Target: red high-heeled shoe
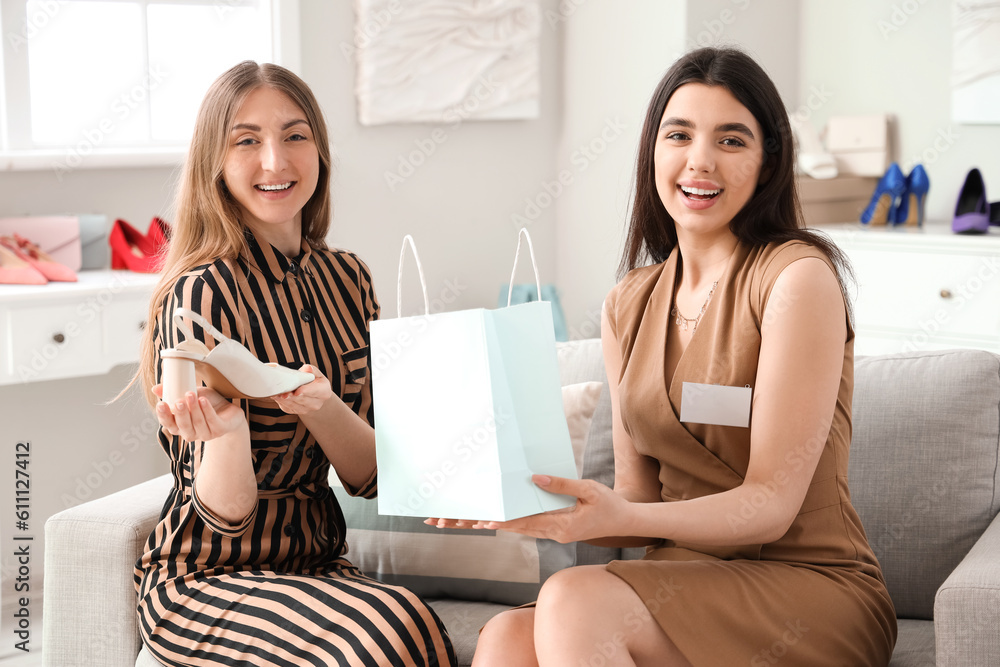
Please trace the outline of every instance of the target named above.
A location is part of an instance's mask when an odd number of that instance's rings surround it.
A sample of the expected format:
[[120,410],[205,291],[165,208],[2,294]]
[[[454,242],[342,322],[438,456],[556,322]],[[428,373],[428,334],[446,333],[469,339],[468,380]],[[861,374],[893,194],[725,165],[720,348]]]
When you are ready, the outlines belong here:
[[158,217],[154,216],[151,221],[147,235],[156,247],[165,249],[169,241],[170,231],[169,225],[165,221]]
[[49,281],[60,282],[78,282],[77,274],[68,267],[55,261],[50,255],[41,250],[38,246],[27,239],[15,233],[12,238],[6,237],[6,245],[13,250],[23,260],[27,262]]
[[19,253],[10,248],[5,240],[0,237],[0,284],[21,284],[25,285],[40,284],[47,284],[48,280],[25,260],[21,258]]
[[126,269],[134,272],[147,273],[156,273],[162,268],[163,254],[166,248],[169,229],[164,221],[155,216],[150,223],[149,231],[144,235],[122,219],[116,219],[109,235],[112,269]]

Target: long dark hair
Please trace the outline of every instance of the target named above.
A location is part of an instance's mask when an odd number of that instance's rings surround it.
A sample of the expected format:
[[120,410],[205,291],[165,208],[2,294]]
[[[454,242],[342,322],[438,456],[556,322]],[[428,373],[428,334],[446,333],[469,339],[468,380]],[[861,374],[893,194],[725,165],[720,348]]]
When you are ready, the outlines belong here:
[[635,191],[625,249],[619,268],[619,278],[629,271],[649,262],[658,263],[665,261],[677,243],[675,223],[660,199],[655,182],[654,151],[661,119],[670,97],[682,85],[692,83],[724,87],[755,117],[763,132],[764,161],[761,168],[768,172],[768,178],[758,186],[750,200],[731,220],[730,229],[740,242],[752,246],[760,246],[768,243],[800,240],[819,248],[837,268],[842,290],[846,299],[845,278],[853,279],[853,273],[845,256],[833,242],[819,233],[805,229],[794,178],[794,144],[788,116],[776,87],[762,68],[747,54],[733,48],[702,48],[684,55],[671,66],[658,85],[649,104],[640,139],[635,178]]

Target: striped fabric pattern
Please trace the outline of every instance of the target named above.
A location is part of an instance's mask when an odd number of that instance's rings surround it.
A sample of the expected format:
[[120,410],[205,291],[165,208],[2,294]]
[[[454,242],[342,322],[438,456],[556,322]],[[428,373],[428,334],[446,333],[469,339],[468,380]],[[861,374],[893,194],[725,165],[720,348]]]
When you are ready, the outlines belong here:
[[[432,610],[415,593],[368,578],[344,558],[346,522],[329,485],[330,464],[319,445],[295,415],[286,414],[268,400],[241,400],[251,430],[251,449],[258,487],[257,505],[242,521],[230,523],[199,502],[196,480],[205,442],[185,442],[162,431],[158,440],[170,459],[174,484],[135,571],[140,631],[146,647],[157,660],[168,666],[451,665],[456,662],[448,635]],[[313,249],[303,242],[300,254],[292,260],[247,233],[249,252],[235,261],[218,260],[184,274],[166,299],[153,333],[158,349],[171,348],[184,337],[172,324],[174,309],[184,306],[202,314],[223,334],[244,345],[260,359],[293,368],[308,363],[318,367],[347,405],[371,423],[373,416],[369,377],[368,324],[379,316],[379,308],[366,264],[350,252]],[[378,492],[375,473],[358,488],[344,485],[349,494],[371,499]],[[211,349],[215,341],[195,324],[192,332]]]

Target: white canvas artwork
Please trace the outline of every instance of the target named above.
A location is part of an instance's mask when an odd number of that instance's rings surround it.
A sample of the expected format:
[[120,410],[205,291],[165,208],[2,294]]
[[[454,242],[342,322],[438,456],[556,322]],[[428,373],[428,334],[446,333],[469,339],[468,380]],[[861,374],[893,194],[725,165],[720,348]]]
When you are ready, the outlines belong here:
[[956,122],[970,124],[1000,124],[1000,5],[994,0],[953,0],[952,118]]
[[357,71],[356,92],[360,122],[364,125],[417,122],[452,124],[469,120],[487,120],[537,118],[539,113],[539,42],[541,15],[539,0],[355,0],[356,23],[355,36]]

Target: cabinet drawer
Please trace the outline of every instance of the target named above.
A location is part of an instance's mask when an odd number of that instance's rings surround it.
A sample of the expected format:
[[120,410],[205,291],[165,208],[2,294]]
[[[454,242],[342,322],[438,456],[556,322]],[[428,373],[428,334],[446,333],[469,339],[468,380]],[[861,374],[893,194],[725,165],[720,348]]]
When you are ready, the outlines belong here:
[[139,358],[139,347],[142,333],[146,325],[148,313],[149,294],[121,294],[104,310],[105,336],[105,353],[109,361],[109,367],[122,363],[135,363]]
[[954,254],[931,252],[888,252],[862,248],[853,248],[848,251],[858,279],[858,291],[855,306],[856,320],[868,326],[924,333],[928,335],[951,335],[981,337],[994,337],[1000,334],[1000,257],[993,255]]
[[102,361],[102,322],[99,314],[86,311],[78,304],[32,306],[12,305],[4,309],[3,326],[4,336],[9,342],[3,353],[4,374],[14,383],[86,375],[105,371]]

